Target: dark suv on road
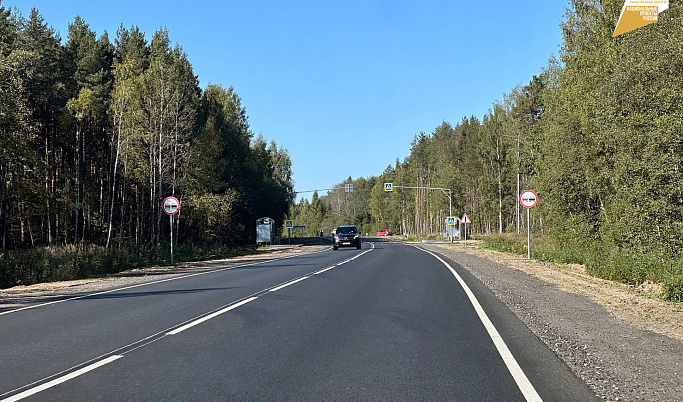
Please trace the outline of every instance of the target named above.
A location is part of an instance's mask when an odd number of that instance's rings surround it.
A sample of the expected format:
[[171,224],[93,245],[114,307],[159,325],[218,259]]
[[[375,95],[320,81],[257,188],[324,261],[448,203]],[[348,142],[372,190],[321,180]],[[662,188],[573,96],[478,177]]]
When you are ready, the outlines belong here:
[[348,225],[344,226],[338,226],[335,231],[333,239],[333,249],[337,251],[339,247],[351,246],[357,249],[361,249],[361,241],[360,234],[358,230],[355,225]]

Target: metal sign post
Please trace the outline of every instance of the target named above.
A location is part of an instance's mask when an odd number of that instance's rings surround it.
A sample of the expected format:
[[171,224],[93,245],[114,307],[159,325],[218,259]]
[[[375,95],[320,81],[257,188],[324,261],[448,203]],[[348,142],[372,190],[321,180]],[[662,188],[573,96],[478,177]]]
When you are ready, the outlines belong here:
[[453,243],[453,230],[448,226],[452,226],[454,227],[458,222],[458,218],[454,216],[448,216],[446,220],[447,230],[448,235],[451,243]]
[[173,246],[173,216],[178,213],[180,204],[178,199],[174,197],[168,197],[163,200],[162,207],[165,213],[169,215],[170,221],[170,245],[171,265],[174,265]]
[[464,223],[464,245],[465,249],[467,246],[467,242],[466,244],[467,238],[467,224],[471,222],[469,218],[466,213],[463,216],[462,220],[461,218],[461,223]]
[[293,220],[286,220],[285,222],[285,226],[288,230],[288,239],[290,246],[291,244],[291,230],[293,227]]
[[173,215],[169,215],[170,219],[170,251],[171,261],[171,265],[174,265],[174,261],[173,244]]
[[447,188],[426,187],[396,186],[391,183],[384,183],[384,192],[393,192],[394,188],[409,189],[437,190],[441,190],[449,199],[449,216],[453,215],[452,214],[452,190]]
[[520,195],[520,204],[526,208],[527,208],[527,259],[530,260],[530,209],[535,206],[538,200],[537,196],[534,191],[528,190],[524,190]]
[[527,208],[527,259],[530,260],[530,208]]

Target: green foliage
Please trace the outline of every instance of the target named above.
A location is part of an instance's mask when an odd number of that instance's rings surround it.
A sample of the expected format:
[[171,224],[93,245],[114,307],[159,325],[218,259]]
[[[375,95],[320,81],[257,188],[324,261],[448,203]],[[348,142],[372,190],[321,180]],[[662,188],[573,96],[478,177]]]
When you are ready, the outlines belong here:
[[483,247],[520,255],[526,255],[527,251],[526,236],[511,234],[490,234],[492,235],[483,236]]
[[679,273],[683,271],[683,269],[678,269],[679,274],[673,275],[669,276],[664,282],[664,291],[662,297],[663,299],[678,303],[683,302],[683,274]]
[[[594,275],[633,284],[646,280],[663,282],[669,299],[679,300],[683,251],[683,50],[682,7],[671,6],[654,24],[611,38],[624,0],[571,0],[561,26],[563,38],[560,51],[537,76],[507,93],[482,118],[466,117],[454,125],[444,120],[429,133],[416,133],[407,158],[387,167],[379,176],[346,180],[332,187],[354,184],[354,193],[337,190],[296,203],[289,152],[250,131],[246,111],[234,89],[211,85],[201,91],[186,54],[179,45],[173,46],[165,28],[156,32],[149,43],[137,27],[119,29],[113,45],[105,33],[98,37],[80,17],[70,24],[66,44],[34,9],[26,20],[0,5],[0,250],[36,249],[46,246],[73,244],[77,251],[87,247],[158,249],[168,238],[168,225],[161,209],[161,199],[173,194],[183,202],[175,229],[181,246],[196,244],[234,245],[252,243],[256,218],[273,217],[280,232],[287,212],[297,225],[306,225],[307,237],[325,233],[340,224],[356,224],[364,234],[388,228],[404,236],[440,238],[446,216],[467,213],[473,223],[467,228],[475,235],[523,233],[527,230],[517,198],[518,190],[535,189],[541,202],[532,211],[531,232],[541,241],[531,251],[539,258],[586,264]],[[40,274],[25,268],[27,278],[56,277],[51,257],[35,258]],[[56,264],[75,275],[86,275],[91,258],[77,253],[79,260]],[[486,244],[522,254],[519,241],[489,236]],[[452,213],[445,193],[424,188],[450,188]],[[394,182],[395,192],[384,192],[383,183]]]
[[[5,252],[3,280],[7,283],[43,281],[108,272],[110,266],[118,266],[119,254],[130,248],[155,254],[170,237],[168,219],[160,207],[163,199],[172,194],[181,200],[182,206],[174,227],[179,250],[188,245],[232,247],[253,242],[255,220],[266,215],[281,220],[294,194],[289,151],[260,137],[252,142],[246,111],[234,90],[212,85],[201,91],[191,64],[180,46],[172,44],[167,30],[159,29],[149,43],[137,27],[119,29],[113,45],[105,32],[99,37],[80,16],[69,25],[65,44],[35,8],[27,20],[0,5],[0,251]],[[15,252],[36,263],[34,269],[13,256]],[[57,253],[42,251],[31,255],[31,250],[61,250]],[[102,246],[107,252],[89,252]],[[9,270],[16,263],[16,273]]]
[[[542,237],[532,237],[531,254],[532,258],[559,263],[585,265],[590,275],[635,286],[650,281],[663,284],[664,288],[661,298],[668,301],[677,302],[683,301],[683,259],[678,260],[663,264],[657,255],[644,253],[637,255],[631,255],[615,251],[610,251],[594,245],[586,247],[575,244],[560,244],[550,239]],[[527,255],[526,236],[511,234],[493,234],[483,237],[483,247],[521,255]]]
[[239,218],[239,210],[245,207],[240,204],[242,197],[234,190],[227,189],[223,194],[204,193],[197,195],[193,195],[183,200],[184,216],[186,220],[184,236],[188,236],[203,243],[208,243],[238,245],[244,243],[244,232],[248,230],[244,223]]
[[8,251],[0,255],[0,287],[9,287],[17,285],[30,285],[35,283],[86,278],[98,274],[108,274],[134,267],[139,259],[127,250],[121,250],[114,253],[107,253],[104,249],[97,247],[78,248],[71,246],[60,248],[41,248],[30,250],[20,250]]
[[[37,283],[80,279],[118,273],[129,269],[150,267],[156,265],[166,265],[170,263],[170,255],[168,247],[159,250],[155,249],[148,250],[131,247],[108,252],[104,247],[92,246],[82,247],[66,246],[64,247],[38,248],[30,250],[16,250],[3,252],[0,256],[0,289],[20,285],[29,285]],[[231,257],[255,252],[256,246],[197,245],[193,244],[183,244],[174,251],[174,261],[178,263],[193,261],[200,261]]]

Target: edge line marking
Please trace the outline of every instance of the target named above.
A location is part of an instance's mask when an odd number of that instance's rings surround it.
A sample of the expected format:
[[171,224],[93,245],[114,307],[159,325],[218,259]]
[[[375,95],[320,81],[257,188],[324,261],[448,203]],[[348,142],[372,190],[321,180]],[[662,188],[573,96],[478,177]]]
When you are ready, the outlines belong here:
[[[116,350],[120,351],[140,342],[153,338],[165,332],[161,338],[151,340],[119,355],[113,355],[67,374],[9,397],[0,400],[0,402],[11,402],[20,400],[70,380],[110,363],[123,357],[124,354],[170,335],[175,335],[188,329],[257,299],[259,296],[253,296],[233,304],[167,332],[162,331]],[[144,283],[73,297],[2,312],[0,316],[11,313],[85,298],[155,284],[212,273],[225,271],[243,267],[250,266],[297,257],[298,255],[293,255],[254,263],[216,269],[187,275],[183,275],[156,281]],[[289,282],[270,290],[262,291],[256,293],[273,292],[334,268],[351,261],[371,251],[375,248],[374,244],[370,243],[372,247],[368,250],[342,262],[306,276]],[[329,250],[329,248],[311,254],[317,254]]]
[[542,402],[541,398],[529,380],[508,348],[504,341],[469,287],[458,273],[444,260],[436,254],[428,250],[415,246],[416,248],[433,256],[449,269],[452,274],[457,280],[467,295],[476,312],[498,351],[514,380],[527,401]]
[[[97,296],[135,288],[188,278],[208,274],[220,272],[251,266],[298,257],[299,253],[294,255],[271,259],[248,264],[243,264],[230,267],[219,268],[211,270],[184,275],[149,282],[136,284],[119,288],[111,289],[79,296],[71,297],[44,303],[22,307],[4,312],[0,312],[0,316],[8,314],[47,306],[70,301],[78,300],[94,296]],[[308,254],[316,254],[324,252],[328,250],[327,248],[320,251],[316,251]]]

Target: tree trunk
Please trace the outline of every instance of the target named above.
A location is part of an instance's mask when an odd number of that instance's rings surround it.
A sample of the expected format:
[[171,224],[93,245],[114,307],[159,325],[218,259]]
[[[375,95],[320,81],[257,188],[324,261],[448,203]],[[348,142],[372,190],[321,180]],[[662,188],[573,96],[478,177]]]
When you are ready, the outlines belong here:
[[50,176],[49,139],[47,134],[45,140],[45,162],[46,166],[45,177],[45,200],[46,210],[45,208],[47,229],[48,246],[51,246],[53,243],[53,239],[52,232],[53,234],[52,223],[51,211],[50,204]]
[[161,241],[161,226],[162,214],[163,214],[161,206],[163,199],[163,172],[162,168],[163,152],[163,142],[165,110],[164,98],[165,92],[163,69],[163,64],[159,62],[161,76],[160,83],[160,96],[159,117],[158,140],[158,174],[157,215],[157,248],[161,247],[160,239]]
[[74,240],[74,244],[78,244],[79,238],[80,215],[81,205],[81,176],[80,178],[81,170],[81,154],[80,150],[81,124],[78,122],[76,130],[76,175],[75,179],[76,193],[76,202]]
[[121,114],[119,115],[118,126],[115,130],[115,133],[117,130],[117,141],[116,152],[113,169],[112,178],[112,183],[110,195],[110,203],[108,225],[108,232],[106,244],[106,249],[109,249],[112,235],[113,227],[113,217],[114,207],[116,196],[116,181],[118,164],[121,146],[121,121],[123,112],[121,110]]

